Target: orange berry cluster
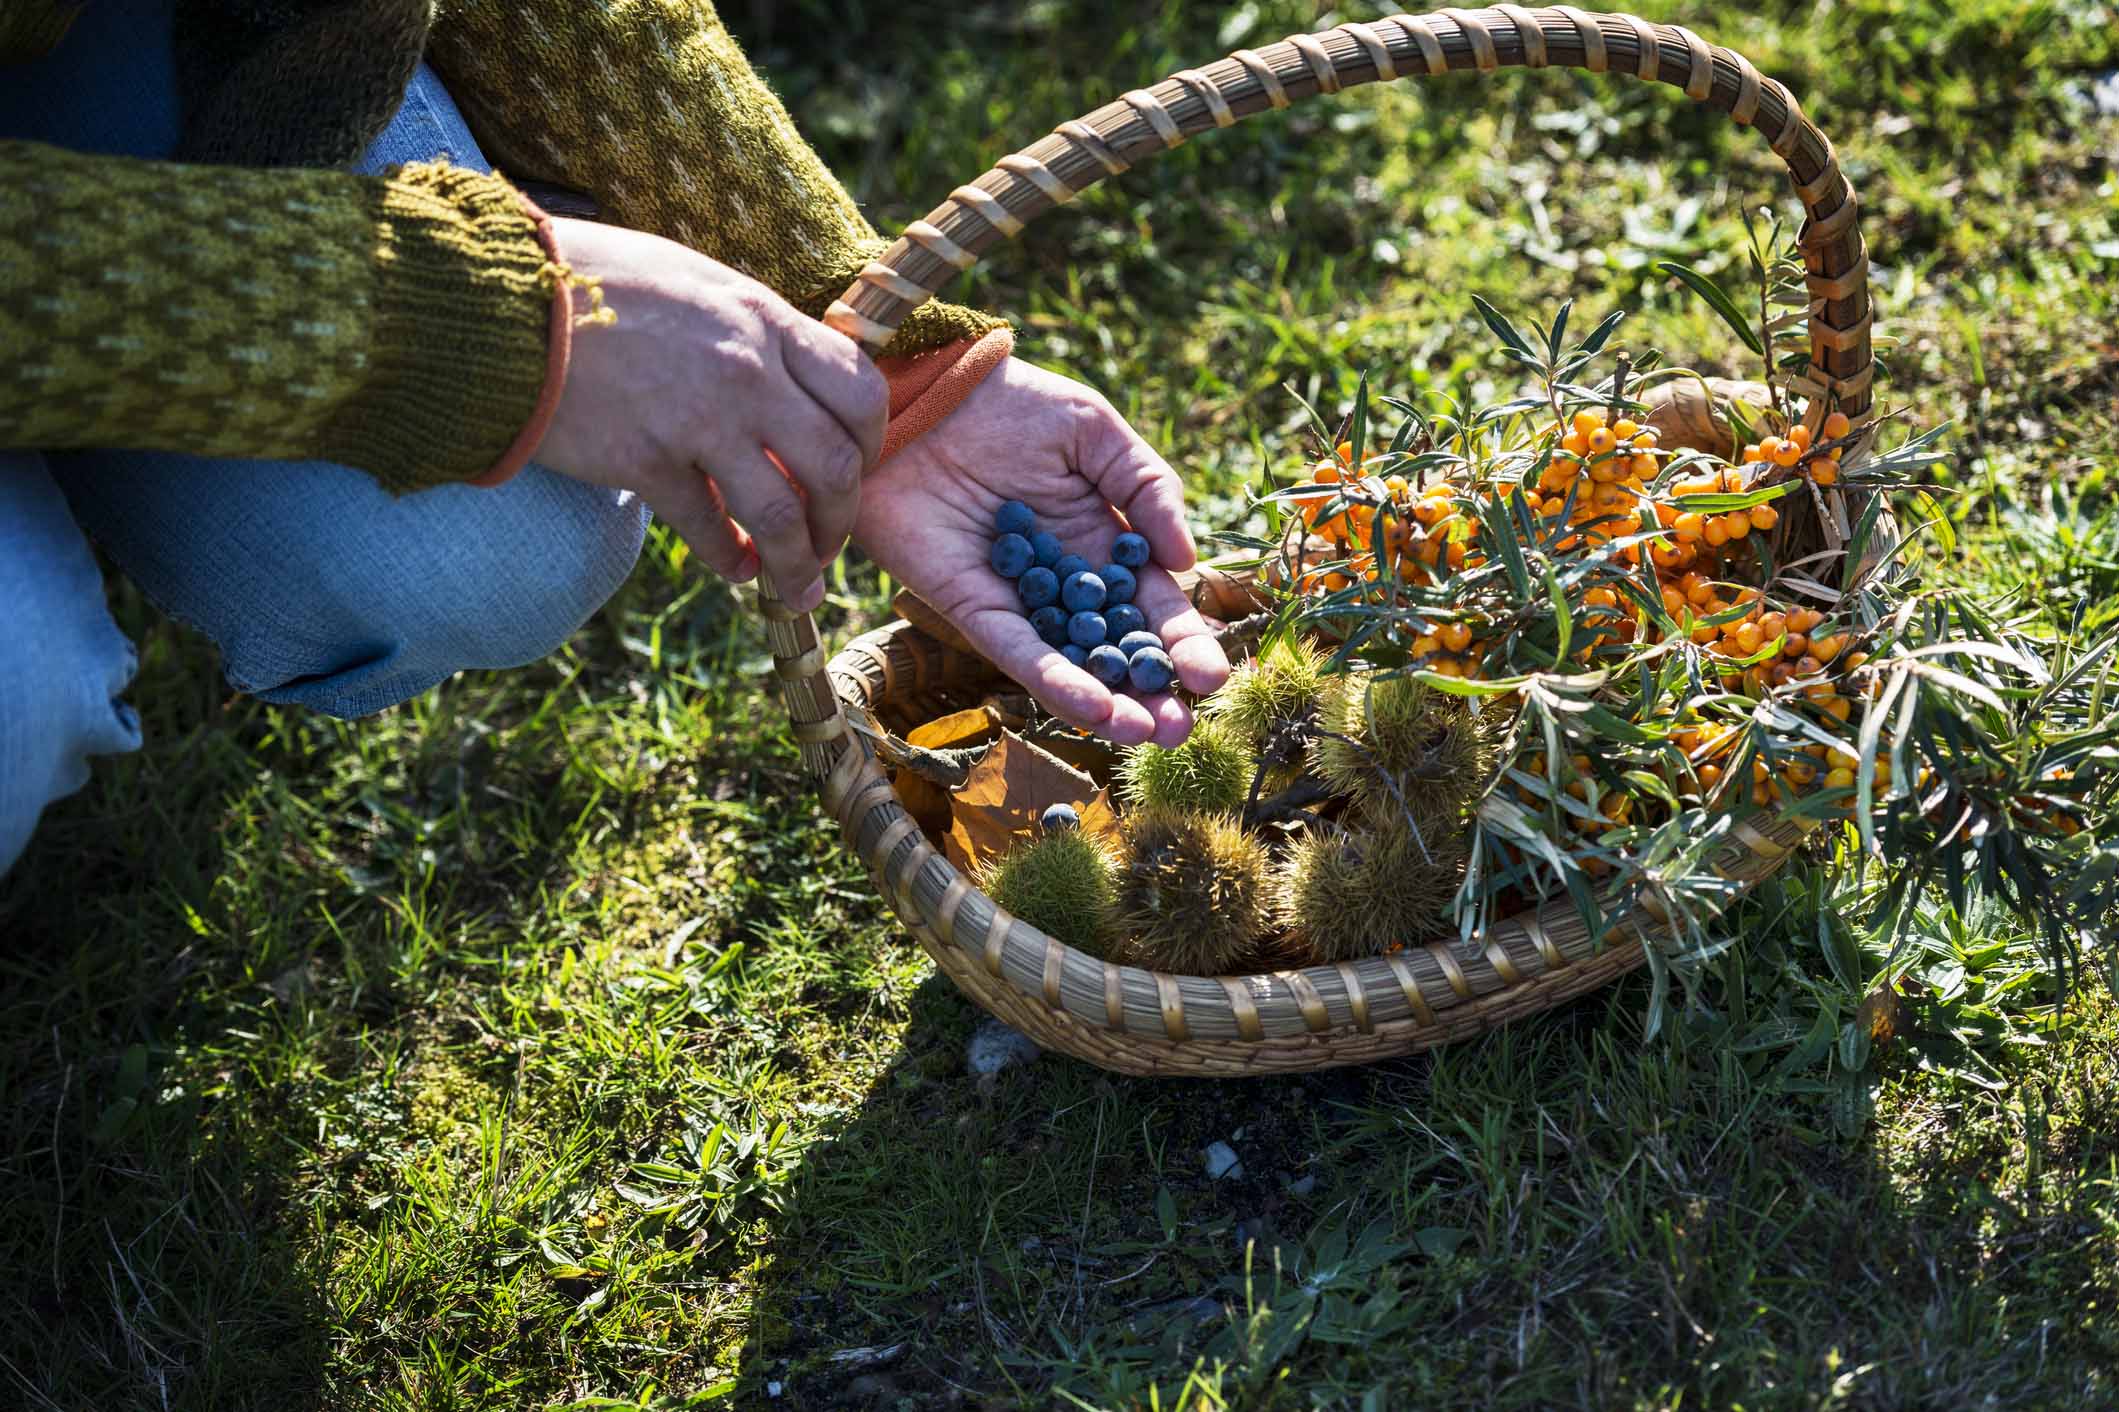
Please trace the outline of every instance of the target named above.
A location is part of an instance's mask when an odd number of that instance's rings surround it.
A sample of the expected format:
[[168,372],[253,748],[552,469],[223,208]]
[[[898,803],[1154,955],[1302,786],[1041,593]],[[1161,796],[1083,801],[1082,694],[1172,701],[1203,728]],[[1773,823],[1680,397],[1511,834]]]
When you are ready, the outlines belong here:
[[1825,623],[1825,614],[1808,608],[1770,609],[1758,589],[1720,583],[1690,572],[1662,589],[1665,607],[1695,643],[1720,656],[1748,660],[1779,641],[1779,653],[1723,675],[1723,684],[1731,690],[1746,689],[1753,695],[1808,679],[1817,679],[1804,688],[1804,695],[1843,724],[1851,717],[1851,708],[1825,674],[1836,662],[1838,672],[1851,672],[1869,661],[1867,653],[1846,653],[1848,634],[1837,631],[1817,632]]
[[1836,410],[1827,416],[1820,427],[1824,441],[1814,444],[1807,425],[1797,424],[1783,437],[1769,436],[1743,449],[1741,463],[1796,469],[1820,487],[1831,487],[1838,482],[1844,440],[1852,431],[1851,420]]

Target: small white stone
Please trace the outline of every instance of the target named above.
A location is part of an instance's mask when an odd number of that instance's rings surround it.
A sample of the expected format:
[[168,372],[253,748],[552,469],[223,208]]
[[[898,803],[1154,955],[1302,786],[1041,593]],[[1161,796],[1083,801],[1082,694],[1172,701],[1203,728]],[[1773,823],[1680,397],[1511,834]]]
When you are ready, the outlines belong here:
[[1205,1149],[1203,1154],[1206,1174],[1211,1181],[1231,1177],[1240,1178],[1243,1174],[1242,1164],[1237,1154],[1227,1143],[1218,1141]]
[[783,1395],[783,1385],[779,1380],[767,1381],[766,1390],[769,1398],[777,1399]]
[[972,1074],[983,1077],[997,1073],[1016,1064],[1036,1059],[1042,1052],[1032,1039],[996,1019],[990,1018],[982,1022],[969,1041],[967,1048],[967,1066]]
[[1313,1174],[1308,1174],[1291,1183],[1288,1188],[1290,1195],[1300,1198],[1309,1196],[1315,1189],[1317,1185],[1317,1177]]

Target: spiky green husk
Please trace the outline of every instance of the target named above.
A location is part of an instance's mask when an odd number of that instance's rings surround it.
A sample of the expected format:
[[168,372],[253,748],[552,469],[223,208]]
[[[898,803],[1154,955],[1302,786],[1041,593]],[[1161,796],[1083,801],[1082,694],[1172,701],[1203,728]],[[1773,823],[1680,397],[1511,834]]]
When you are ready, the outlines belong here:
[[1282,637],[1253,658],[1238,665],[1224,685],[1202,703],[1201,714],[1231,726],[1255,747],[1271,733],[1309,718],[1328,689],[1327,656],[1306,641]]
[[979,870],[977,885],[1002,908],[1070,946],[1103,958],[1113,933],[1113,908],[1116,896],[1115,861],[1110,846],[1075,829],[1052,832],[1017,846],[997,862]]
[[1157,970],[1196,975],[1221,975],[1238,970],[1272,924],[1269,858],[1261,841],[1245,833],[1232,815],[1169,809],[1143,809],[1128,816],[1125,826],[1126,855],[1118,873],[1117,924],[1123,936],[1112,959]]
[[1373,808],[1407,814],[1424,836],[1451,832],[1485,783],[1494,761],[1490,734],[1465,700],[1438,692],[1409,677],[1362,676],[1326,703],[1321,724],[1330,734],[1313,747],[1313,766],[1330,787]]
[[1290,851],[1276,878],[1278,920],[1316,961],[1329,963],[1379,955],[1392,947],[1436,938],[1450,930],[1449,908],[1462,876],[1468,850],[1461,829],[1427,831],[1418,842],[1402,823],[1366,821],[1350,830],[1324,830],[1305,834]]
[[1184,744],[1170,750],[1147,744],[1127,751],[1118,770],[1121,794],[1134,807],[1187,809],[1229,813],[1241,810],[1249,796],[1257,765],[1255,754],[1240,733],[1219,720],[1200,719]]

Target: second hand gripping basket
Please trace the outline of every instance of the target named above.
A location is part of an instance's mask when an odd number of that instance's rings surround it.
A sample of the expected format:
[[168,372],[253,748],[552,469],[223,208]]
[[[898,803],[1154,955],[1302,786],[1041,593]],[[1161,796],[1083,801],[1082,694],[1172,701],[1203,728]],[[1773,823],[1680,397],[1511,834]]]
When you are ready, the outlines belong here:
[[[762,581],[762,608],[794,733],[828,810],[895,910],[945,973],[982,1006],[1044,1045],[1121,1073],[1228,1077],[1365,1063],[1477,1035],[1604,985],[1645,959],[1637,932],[1589,936],[1572,908],[1560,903],[1500,921],[1466,943],[1445,940],[1355,962],[1238,976],[1176,975],[1111,964],[1073,949],[1000,909],[926,839],[896,794],[871,741],[980,698],[1002,680],[991,664],[905,621],[859,638],[827,663],[811,615],[793,611]],[[1358,84],[1466,70],[1566,66],[1660,81],[1760,132],[1788,168],[1807,217],[1801,235],[1811,298],[1809,392],[1817,409],[1829,399],[1858,426],[1871,418],[1870,310],[1856,202],[1831,145],[1786,90],[1736,54],[1680,27],[1566,7],[1497,6],[1347,24],[1183,71],[1068,123],[956,191],[867,268],[828,313],[826,321],[876,352],[913,309],[1032,219],[1152,154],[1209,129]],[[1773,873],[1812,824],[1767,813],[1737,825],[1716,869],[1744,885]]]

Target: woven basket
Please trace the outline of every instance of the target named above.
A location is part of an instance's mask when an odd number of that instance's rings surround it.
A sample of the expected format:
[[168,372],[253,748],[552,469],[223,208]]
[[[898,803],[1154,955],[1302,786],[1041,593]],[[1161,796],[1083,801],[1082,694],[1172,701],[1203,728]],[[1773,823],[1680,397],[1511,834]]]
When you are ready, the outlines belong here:
[[[1440,942],[1351,963],[1244,976],[1181,976],[1110,964],[1069,947],[998,908],[926,840],[875,757],[878,736],[978,698],[1000,681],[991,664],[908,621],[861,637],[827,664],[811,616],[793,611],[761,580],[761,604],[795,737],[846,840],[939,967],[982,1006],[1047,1047],[1129,1074],[1236,1076],[1364,1063],[1480,1034],[1603,985],[1644,960],[1641,936],[1628,930],[1592,937],[1565,903],[1500,921],[1470,943]],[[1790,171],[1807,216],[1801,235],[1812,299],[1810,399],[1813,422],[1834,404],[1858,424],[1869,419],[1872,370],[1866,251],[1856,226],[1857,204],[1831,146],[1781,85],[1684,28],[1571,8],[1499,6],[1346,25],[1233,56],[1124,95],[997,164],[907,231],[831,308],[826,321],[876,351],[910,312],[992,246],[1083,189],[1188,136],[1314,95],[1372,81],[1463,70],[1564,65],[1658,80],[1765,132]],[[1812,825],[1764,813],[1738,823],[1715,868],[1746,885],[1772,873]]]

